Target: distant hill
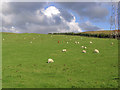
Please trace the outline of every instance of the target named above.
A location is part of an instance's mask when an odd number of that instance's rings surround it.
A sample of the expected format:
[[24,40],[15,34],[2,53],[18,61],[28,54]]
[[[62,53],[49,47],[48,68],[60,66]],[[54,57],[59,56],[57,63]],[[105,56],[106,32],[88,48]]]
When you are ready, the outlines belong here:
[[111,34],[115,32],[118,32],[118,30],[106,30],[102,31],[93,31],[81,32],[83,34]]

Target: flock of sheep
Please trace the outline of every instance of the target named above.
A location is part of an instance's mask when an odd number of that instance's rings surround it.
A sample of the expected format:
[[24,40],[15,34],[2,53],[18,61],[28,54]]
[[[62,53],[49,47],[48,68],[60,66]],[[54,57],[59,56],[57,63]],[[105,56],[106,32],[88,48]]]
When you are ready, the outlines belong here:
[[[82,49],[85,49],[81,52],[83,53],[87,53],[86,52],[85,48],[86,49],[88,48],[85,46],[81,46]],[[48,63],[53,63],[55,61],[53,59],[49,58],[48,61]],[[94,49],[94,53],[99,53],[99,50],[98,49]],[[68,50],[64,49],[63,48],[62,52],[66,52]],[[79,42],[75,41],[75,44],[79,44]],[[94,42],[90,41],[90,45],[91,44]],[[71,39],[70,38],[70,40],[71,40]],[[68,45],[68,42],[67,43]],[[113,45],[113,42],[112,43]]]
[[[84,50],[88,48],[85,46],[81,46],[82,50],[83,48],[82,53],[86,53],[86,50]],[[53,59],[49,58],[48,61],[48,63],[53,63],[55,61]],[[94,53],[99,53],[99,50],[98,49],[94,49]],[[62,52],[66,52],[68,50],[64,49],[63,48]],[[79,42],[75,41],[75,44],[79,44]],[[94,42],[91,41],[88,43],[92,44]],[[29,42],[32,44],[32,41]],[[113,45],[113,42],[110,44]],[[4,37],[3,40],[5,40]],[[34,37],[33,40],[35,39]],[[25,37],[24,39],[26,39]],[[52,36],[51,35],[51,37],[52,37]],[[81,39],[82,39],[82,38],[81,37]],[[71,39],[70,40],[71,42]],[[67,43],[68,45],[68,42]]]

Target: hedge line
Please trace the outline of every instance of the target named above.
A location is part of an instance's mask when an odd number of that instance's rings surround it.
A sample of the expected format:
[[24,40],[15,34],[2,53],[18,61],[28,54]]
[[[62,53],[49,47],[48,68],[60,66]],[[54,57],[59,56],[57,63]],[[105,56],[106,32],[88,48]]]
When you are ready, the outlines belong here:
[[115,38],[119,36],[120,38],[120,35],[118,35],[112,34],[114,35],[106,34],[102,33],[98,34],[84,33],[76,33],[70,32],[72,33],[50,33],[48,34],[57,35],[72,35],[83,36],[92,37],[105,38]]

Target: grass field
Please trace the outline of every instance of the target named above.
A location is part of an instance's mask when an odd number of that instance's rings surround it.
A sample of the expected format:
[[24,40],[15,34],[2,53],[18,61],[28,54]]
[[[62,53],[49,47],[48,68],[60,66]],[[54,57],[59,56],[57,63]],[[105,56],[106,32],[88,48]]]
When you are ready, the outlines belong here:
[[[51,38],[51,35],[37,34],[26,34],[28,33],[21,34],[3,33],[3,35],[2,35],[4,39],[2,45],[2,71],[3,69],[2,76],[2,84],[3,88],[117,88],[118,84],[118,41],[114,39],[92,38],[76,36],[54,35]],[[82,50],[81,45],[88,47],[86,48],[87,53],[82,53],[83,48]],[[54,63],[47,63],[48,58],[52,58],[54,61]],[[101,52],[98,54],[92,52],[95,48],[99,50]],[[67,52],[62,52],[63,48],[67,48]],[[80,44],[75,44],[74,42],[79,40]],[[91,44],[88,42],[92,41],[93,43]],[[58,45],[58,41],[59,39],[60,43]],[[111,45],[111,43],[112,42],[115,44]],[[66,43],[68,40],[68,44]]]

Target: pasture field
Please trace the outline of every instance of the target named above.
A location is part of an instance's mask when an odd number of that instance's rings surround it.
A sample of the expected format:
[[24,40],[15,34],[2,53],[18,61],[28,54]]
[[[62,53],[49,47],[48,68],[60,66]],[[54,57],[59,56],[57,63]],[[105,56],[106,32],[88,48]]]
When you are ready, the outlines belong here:
[[[32,33],[17,34],[7,33],[3,33],[2,36],[4,40],[2,42],[2,87],[5,88],[117,88],[118,86],[118,41],[114,39],[94,38],[85,37],[77,36],[55,35],[36,34]],[[88,52],[86,53],[82,53],[83,48],[82,50],[81,46],[85,46],[87,47],[86,51]],[[54,63],[47,63],[47,60],[50,58],[54,59]],[[93,53],[94,49],[98,49],[101,53]],[[78,44],[74,44],[75,40],[81,42]],[[67,49],[67,52],[62,52],[62,49]],[[92,41],[93,43],[91,44],[88,42]],[[112,41],[115,44],[111,45]],[[58,41],[59,39],[60,43],[58,45]]]

